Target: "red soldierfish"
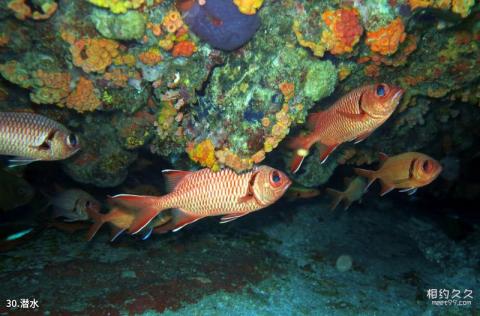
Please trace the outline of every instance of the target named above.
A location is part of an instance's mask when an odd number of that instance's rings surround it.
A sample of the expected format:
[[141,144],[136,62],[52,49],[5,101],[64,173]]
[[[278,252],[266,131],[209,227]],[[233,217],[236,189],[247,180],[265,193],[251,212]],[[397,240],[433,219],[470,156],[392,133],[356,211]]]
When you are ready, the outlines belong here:
[[382,184],[381,197],[394,189],[404,189],[400,192],[408,192],[412,194],[420,187],[427,185],[437,178],[442,171],[442,167],[438,161],[424,154],[416,152],[408,152],[394,156],[389,157],[381,152],[380,157],[381,165],[379,169],[375,171],[355,168],[355,172],[360,176],[367,178],[369,182],[365,190],[378,178]]
[[78,137],[61,124],[46,117],[37,114],[31,113],[0,112],[0,155],[17,156],[11,160],[11,166],[28,164],[28,163],[39,160],[61,160],[70,157],[80,149]]
[[226,223],[275,203],[285,192],[291,184],[290,179],[282,172],[267,166],[260,166],[248,172],[239,175],[230,169],[224,169],[218,172],[214,172],[209,169],[203,169],[195,172],[171,170],[163,171],[167,181],[167,188],[170,193],[160,197],[154,196],[119,195],[111,197],[111,202],[120,206],[137,211],[137,215],[129,228],[128,232],[135,234],[142,230],[153,219],[161,212],[167,209],[172,209],[172,220],[168,223],[157,228],[154,232],[161,233],[172,230],[177,231],[183,227],[202,218],[211,216],[224,215],[221,219],[221,223]]
[[400,88],[383,83],[382,84],[370,85],[364,86],[353,90],[335,102],[333,106],[324,111],[310,114],[307,125],[311,132],[304,136],[299,136],[294,138],[289,142],[288,146],[295,151],[290,170],[294,173],[298,171],[304,158],[308,155],[310,147],[315,143],[319,143],[325,147],[321,154],[320,158],[323,163],[334,149],[342,143],[354,140],[358,143],[366,138],[389,118],[396,108],[404,91]]

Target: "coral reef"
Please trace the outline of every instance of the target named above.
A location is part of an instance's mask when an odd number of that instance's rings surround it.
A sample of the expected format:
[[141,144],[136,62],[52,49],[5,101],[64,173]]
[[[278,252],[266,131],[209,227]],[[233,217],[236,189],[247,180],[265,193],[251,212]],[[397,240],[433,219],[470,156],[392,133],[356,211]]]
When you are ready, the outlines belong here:
[[[430,146],[444,125],[462,119],[455,105],[460,102],[479,103],[478,80],[480,26],[478,22],[478,5],[469,0],[459,1],[387,1],[265,2],[257,0],[228,0],[194,1],[193,6],[177,5],[172,0],[158,1],[97,0],[65,2],[48,0],[23,1],[11,0],[0,11],[0,73],[4,79],[24,90],[23,105],[29,100],[42,111],[62,117],[65,124],[92,141],[92,148],[105,149],[99,156],[90,148],[79,154],[80,166],[68,161],[65,168],[76,180],[102,186],[118,184],[127,175],[127,166],[135,159],[138,150],[147,150],[162,157],[177,167],[205,166],[216,169],[227,166],[239,171],[246,170],[265,160],[280,163],[278,156],[287,157],[290,153],[280,145],[293,128],[304,124],[309,112],[330,106],[331,102],[354,88],[372,82],[385,82],[398,85],[406,90],[402,103],[388,124],[360,145],[343,145],[327,165],[319,166],[313,154],[305,162],[305,172],[294,177],[303,185],[319,185],[327,182],[338,165],[350,165],[376,162],[376,151],[396,152]],[[95,130],[108,125],[101,133],[103,139],[112,139],[115,146],[107,146],[104,140],[93,137]],[[415,145],[408,140],[416,128],[430,132],[419,136]],[[7,88],[2,88],[0,99],[12,99]],[[74,119],[68,115],[74,112],[81,113]],[[31,32],[31,24],[39,29]]]

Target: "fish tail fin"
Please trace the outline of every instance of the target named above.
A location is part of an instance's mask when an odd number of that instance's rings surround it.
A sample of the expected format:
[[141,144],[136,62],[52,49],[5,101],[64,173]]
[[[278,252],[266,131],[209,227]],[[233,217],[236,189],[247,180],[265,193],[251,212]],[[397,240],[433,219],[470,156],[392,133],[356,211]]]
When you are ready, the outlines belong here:
[[101,227],[105,222],[104,217],[104,215],[89,208],[85,208],[88,215],[93,222],[93,225],[92,225],[87,233],[87,241],[88,241],[92,240],[95,235]]
[[137,214],[130,226],[128,230],[128,234],[135,234],[141,231],[144,227],[148,225],[152,219],[156,217],[160,212],[164,210],[161,204],[162,197],[152,196],[145,196],[124,194],[120,194],[109,198],[109,203],[117,204],[128,209],[137,211]]
[[364,192],[366,192],[372,183],[377,179],[377,175],[375,171],[371,170],[368,170],[359,168],[355,168],[354,170],[357,175],[368,179],[368,182],[364,189]]
[[287,144],[288,148],[293,149],[294,151],[290,169],[292,173],[296,173],[299,169],[305,157],[309,154],[309,150],[312,145],[312,139],[310,135],[304,136],[299,136],[291,138]]
[[336,209],[340,202],[342,202],[343,199],[344,201],[344,193],[330,188],[327,188],[326,191],[332,198],[332,202],[330,206],[330,210],[332,211]]

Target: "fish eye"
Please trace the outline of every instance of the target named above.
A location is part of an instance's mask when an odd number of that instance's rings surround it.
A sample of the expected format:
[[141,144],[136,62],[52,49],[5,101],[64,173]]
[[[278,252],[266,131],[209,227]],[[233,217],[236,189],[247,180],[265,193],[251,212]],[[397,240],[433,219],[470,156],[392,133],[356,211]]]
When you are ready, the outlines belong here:
[[425,160],[422,165],[423,171],[428,173],[432,171],[433,166],[430,160]]
[[279,185],[281,181],[281,177],[279,172],[277,171],[273,171],[271,174],[271,181],[272,185],[276,187],[277,186]]
[[91,202],[87,200],[85,204],[86,209],[87,208],[90,208],[92,204],[91,203]]
[[69,134],[67,137],[67,145],[71,147],[76,147],[78,144],[79,143],[78,138],[75,134]]
[[382,84],[381,84],[377,86],[376,91],[377,96],[383,97],[384,95],[385,97],[386,91],[386,86]]

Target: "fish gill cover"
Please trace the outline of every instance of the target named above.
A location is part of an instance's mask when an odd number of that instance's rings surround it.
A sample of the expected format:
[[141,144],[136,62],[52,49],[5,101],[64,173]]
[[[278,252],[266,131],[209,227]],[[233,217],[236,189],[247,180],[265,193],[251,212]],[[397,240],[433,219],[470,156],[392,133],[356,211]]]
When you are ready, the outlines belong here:
[[[0,154],[5,166],[0,174],[0,252],[0,298],[0,313],[101,314],[181,313],[188,314],[386,314],[451,314],[478,313],[477,306],[433,307],[431,289],[461,289],[463,302],[469,301],[468,290],[478,286],[479,213],[471,211],[480,196],[479,148],[480,64],[480,5],[474,0],[321,1],[285,0],[4,0],[0,4]],[[21,308],[21,299],[40,299],[40,306]],[[200,219],[220,215],[226,224],[217,226],[218,219]],[[394,189],[417,195],[389,193]],[[339,205],[350,211],[342,214]]]

